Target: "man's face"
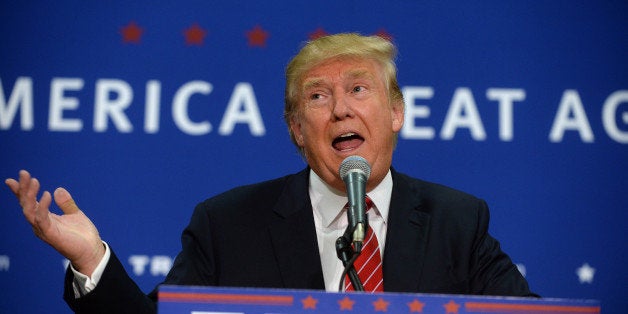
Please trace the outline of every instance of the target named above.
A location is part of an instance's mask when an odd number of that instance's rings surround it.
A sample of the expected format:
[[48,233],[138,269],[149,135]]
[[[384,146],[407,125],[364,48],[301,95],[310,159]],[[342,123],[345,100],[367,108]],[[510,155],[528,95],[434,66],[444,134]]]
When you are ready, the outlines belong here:
[[369,59],[345,58],[335,58],[326,61],[306,72],[301,80],[299,92],[299,102],[296,115],[290,122],[290,127],[294,133],[297,144],[302,148],[309,165],[324,181],[340,191],[345,191],[344,183],[337,173],[341,163],[347,156],[358,155],[368,160],[372,170],[367,185],[367,191],[373,188],[383,179],[391,165],[395,133],[401,129],[403,122],[403,103],[392,105],[389,100],[382,68],[377,62]]

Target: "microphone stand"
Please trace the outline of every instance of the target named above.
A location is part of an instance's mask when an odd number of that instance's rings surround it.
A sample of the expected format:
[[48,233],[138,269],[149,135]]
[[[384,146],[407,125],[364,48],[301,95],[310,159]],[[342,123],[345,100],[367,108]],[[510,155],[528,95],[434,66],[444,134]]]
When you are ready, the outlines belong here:
[[365,291],[362,283],[353,264],[359,255],[359,253],[355,253],[351,245],[351,234],[354,232],[351,230],[351,226],[347,226],[347,228],[344,234],[336,240],[336,245],[335,243],[338,258],[342,261],[343,265],[345,268],[341,276],[338,290],[342,292],[343,281],[344,283],[345,274],[348,276],[353,286],[355,291]]

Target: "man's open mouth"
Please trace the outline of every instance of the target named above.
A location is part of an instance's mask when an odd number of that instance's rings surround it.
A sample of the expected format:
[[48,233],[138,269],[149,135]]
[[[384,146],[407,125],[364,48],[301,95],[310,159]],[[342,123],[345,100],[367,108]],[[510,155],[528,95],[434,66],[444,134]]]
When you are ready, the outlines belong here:
[[338,137],[332,142],[332,146],[337,150],[344,151],[356,148],[360,146],[364,142],[364,138],[359,135],[355,133],[346,133]]

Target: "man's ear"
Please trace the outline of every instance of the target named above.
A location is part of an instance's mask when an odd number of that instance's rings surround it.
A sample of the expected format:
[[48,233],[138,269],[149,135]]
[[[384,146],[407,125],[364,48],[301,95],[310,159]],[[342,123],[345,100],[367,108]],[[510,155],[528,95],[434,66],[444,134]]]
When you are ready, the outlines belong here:
[[400,131],[403,125],[404,121],[404,104],[402,100],[398,100],[400,101],[393,102],[392,105],[391,111],[392,123],[392,129],[395,133]]
[[304,140],[301,128],[301,124],[299,119],[297,115],[293,115],[290,119],[290,128],[296,142],[299,147],[303,147],[304,145]]

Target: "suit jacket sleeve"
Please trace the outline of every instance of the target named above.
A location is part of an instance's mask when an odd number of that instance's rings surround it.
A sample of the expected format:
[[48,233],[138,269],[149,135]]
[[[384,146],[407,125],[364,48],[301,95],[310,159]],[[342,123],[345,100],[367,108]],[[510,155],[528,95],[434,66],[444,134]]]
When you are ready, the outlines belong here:
[[75,313],[155,313],[156,309],[155,300],[145,295],[128,275],[117,257],[112,250],[110,259],[106,266],[100,281],[94,290],[84,296],[79,298],[75,298],[72,286],[74,278],[73,274],[71,270],[66,271],[64,295],[64,299],[66,302]]
[[[66,273],[64,293],[64,299],[75,313],[156,313],[157,287],[146,296],[128,275],[120,261],[112,250],[110,259],[107,264],[100,281],[94,290],[79,298],[75,298],[72,286],[74,275],[69,269]],[[165,281],[168,284],[209,285],[215,284],[215,277],[212,269],[213,261],[210,252],[209,230],[208,221],[201,204],[195,210],[189,225],[182,234],[182,251],[177,257],[174,264]]]
[[499,242],[488,233],[489,217],[489,211],[485,201],[479,201],[478,210],[478,221],[477,232],[473,243],[471,259],[470,288],[472,292],[488,295],[531,296],[538,296],[530,291],[527,282],[512,262],[508,255],[501,250]]
[[526,281],[507,255],[501,250],[499,242],[489,234],[489,211],[486,202],[472,195],[444,186],[409,177],[392,170],[394,186],[388,220],[388,230],[384,260],[384,279],[385,291],[394,292],[412,292],[446,294],[495,295],[509,296],[537,296],[529,290]]

